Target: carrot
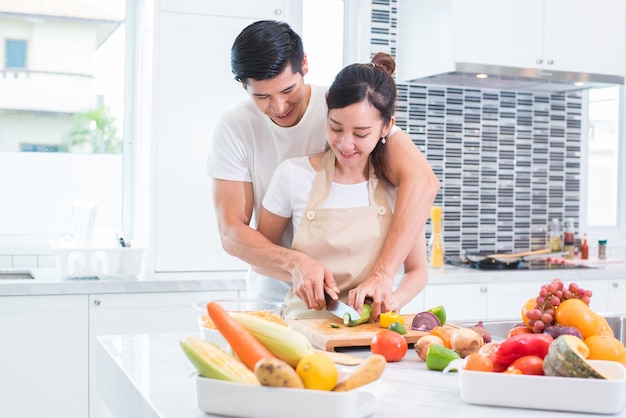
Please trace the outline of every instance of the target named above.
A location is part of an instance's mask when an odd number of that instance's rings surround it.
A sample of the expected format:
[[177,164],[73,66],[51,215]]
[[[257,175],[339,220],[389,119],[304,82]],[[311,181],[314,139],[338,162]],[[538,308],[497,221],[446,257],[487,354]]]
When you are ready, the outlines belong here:
[[273,354],[254,337],[241,325],[235,321],[221,305],[215,301],[210,301],[207,305],[207,311],[216,328],[223,336],[229,344],[236,355],[249,369],[254,371],[256,365],[259,360],[275,358]]

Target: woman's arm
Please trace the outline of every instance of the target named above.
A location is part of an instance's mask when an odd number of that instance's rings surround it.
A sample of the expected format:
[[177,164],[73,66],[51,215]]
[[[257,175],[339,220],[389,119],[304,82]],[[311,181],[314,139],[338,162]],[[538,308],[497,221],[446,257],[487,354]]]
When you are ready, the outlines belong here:
[[359,287],[368,288],[368,292],[354,292],[354,298],[350,296],[350,304],[358,310],[363,304],[366,297],[372,298],[373,318],[377,317],[386,304],[383,299],[383,295],[390,295],[394,277],[408,254],[428,219],[430,210],[439,188],[439,181],[421,152],[404,132],[399,130],[388,138],[387,143],[389,147],[387,168],[385,174],[390,181],[398,187],[397,201],[389,232],[382,251],[377,260],[368,278]]

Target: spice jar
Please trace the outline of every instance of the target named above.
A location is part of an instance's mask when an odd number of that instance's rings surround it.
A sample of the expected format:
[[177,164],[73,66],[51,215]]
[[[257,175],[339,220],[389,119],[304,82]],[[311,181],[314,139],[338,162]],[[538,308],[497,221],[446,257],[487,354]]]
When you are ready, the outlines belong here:
[[565,221],[565,225],[563,239],[563,249],[565,253],[564,257],[567,259],[573,259],[574,253],[575,238],[574,231],[574,223],[573,219],[568,219]]
[[605,260],[606,258],[606,248],[607,240],[605,239],[598,241],[598,259],[601,260]]

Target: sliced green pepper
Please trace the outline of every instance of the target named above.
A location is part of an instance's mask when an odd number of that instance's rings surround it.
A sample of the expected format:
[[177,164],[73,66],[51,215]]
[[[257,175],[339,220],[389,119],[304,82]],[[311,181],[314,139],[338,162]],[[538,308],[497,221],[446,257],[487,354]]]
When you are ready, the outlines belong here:
[[445,347],[434,344],[429,346],[426,357],[426,365],[429,370],[443,371],[448,364],[452,361],[456,359],[461,359],[460,355],[454,351]]

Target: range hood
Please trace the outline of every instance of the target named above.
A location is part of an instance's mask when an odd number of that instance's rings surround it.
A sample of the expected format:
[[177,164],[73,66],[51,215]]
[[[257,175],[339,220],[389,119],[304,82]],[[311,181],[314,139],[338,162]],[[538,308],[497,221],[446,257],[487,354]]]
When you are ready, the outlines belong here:
[[624,84],[624,77],[612,75],[579,73],[558,71],[549,71],[542,69],[521,68],[467,63],[454,63],[455,71],[419,78],[412,79],[407,81],[419,84],[434,85],[457,86],[465,88],[472,88],[543,92],[564,92],[609,86],[619,84]]

